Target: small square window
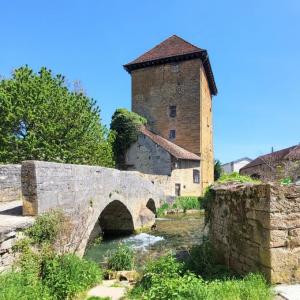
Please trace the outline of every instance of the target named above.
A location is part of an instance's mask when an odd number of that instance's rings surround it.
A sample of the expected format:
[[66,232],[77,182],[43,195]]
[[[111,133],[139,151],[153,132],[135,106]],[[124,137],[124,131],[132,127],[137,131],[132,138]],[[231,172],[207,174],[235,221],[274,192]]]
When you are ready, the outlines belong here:
[[200,183],[200,174],[199,170],[194,169],[193,172],[193,182],[196,183]]
[[170,106],[169,107],[169,115],[170,117],[175,118],[177,113],[176,112],[176,106],[174,105]]
[[174,130],[170,130],[169,135],[169,139],[175,139],[176,137],[176,131]]

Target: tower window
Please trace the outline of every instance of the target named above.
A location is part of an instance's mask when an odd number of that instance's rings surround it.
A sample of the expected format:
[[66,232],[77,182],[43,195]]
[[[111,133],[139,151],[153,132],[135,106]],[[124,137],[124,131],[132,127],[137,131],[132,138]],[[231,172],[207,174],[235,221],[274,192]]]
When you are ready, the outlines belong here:
[[174,105],[170,106],[169,107],[169,116],[173,118],[177,117],[176,116],[176,106]]
[[169,133],[169,139],[175,139],[176,137],[176,131],[174,130],[170,130]]
[[200,174],[199,170],[194,169],[193,172],[193,182],[196,183],[200,183]]

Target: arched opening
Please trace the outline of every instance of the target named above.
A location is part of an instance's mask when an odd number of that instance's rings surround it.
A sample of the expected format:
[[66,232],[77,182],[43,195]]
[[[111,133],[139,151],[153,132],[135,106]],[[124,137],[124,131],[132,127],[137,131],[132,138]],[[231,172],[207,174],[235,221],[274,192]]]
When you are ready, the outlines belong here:
[[99,223],[103,236],[120,235],[124,235],[132,233],[134,230],[134,226],[132,216],[130,212],[124,204],[117,200],[115,200],[108,204],[105,208],[100,215],[99,219]]
[[149,199],[146,205],[147,208],[153,212],[153,214],[156,214],[156,207],[155,203],[153,199]]

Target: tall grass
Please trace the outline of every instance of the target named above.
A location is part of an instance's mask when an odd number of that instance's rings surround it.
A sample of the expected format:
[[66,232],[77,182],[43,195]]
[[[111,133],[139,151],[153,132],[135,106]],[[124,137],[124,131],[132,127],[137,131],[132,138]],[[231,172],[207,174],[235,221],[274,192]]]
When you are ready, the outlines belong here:
[[108,254],[107,268],[111,270],[117,271],[126,270],[132,270],[134,267],[134,251],[128,246],[124,244],[119,244],[116,250]]

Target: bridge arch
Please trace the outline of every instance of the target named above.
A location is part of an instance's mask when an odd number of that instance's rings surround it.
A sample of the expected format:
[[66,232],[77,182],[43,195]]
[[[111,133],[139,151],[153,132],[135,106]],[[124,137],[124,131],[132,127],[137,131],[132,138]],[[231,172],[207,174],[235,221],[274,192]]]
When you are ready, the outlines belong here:
[[156,206],[155,202],[151,197],[146,204],[146,206],[152,213],[156,215]]
[[128,209],[120,200],[114,200],[108,204],[103,210],[100,215],[98,220],[103,236],[110,235],[116,235],[129,234],[134,231],[134,225],[133,218],[131,213]]

